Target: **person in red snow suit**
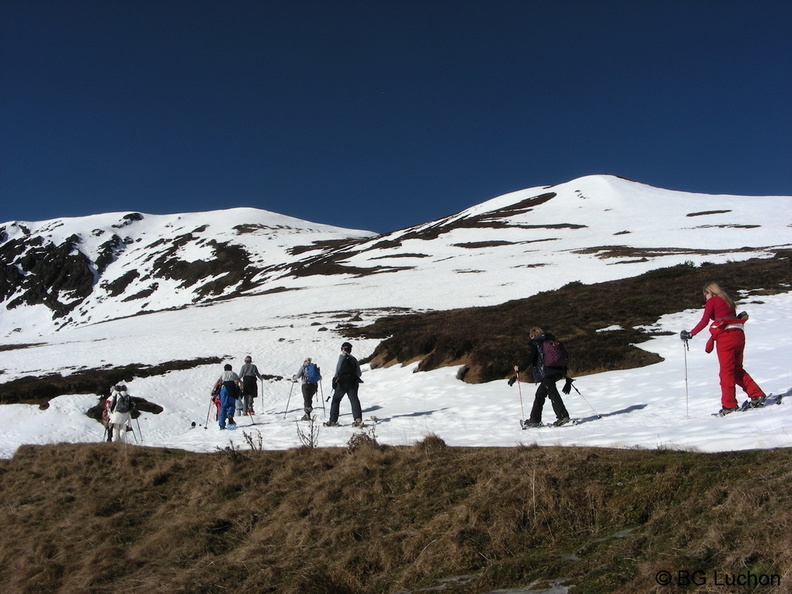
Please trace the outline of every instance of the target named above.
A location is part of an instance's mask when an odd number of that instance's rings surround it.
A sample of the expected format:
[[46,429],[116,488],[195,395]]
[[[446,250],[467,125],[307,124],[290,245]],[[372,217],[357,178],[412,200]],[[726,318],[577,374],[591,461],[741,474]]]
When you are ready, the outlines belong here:
[[709,282],[702,288],[706,302],[703,316],[697,325],[689,332],[683,331],[682,338],[686,340],[696,335],[710,322],[710,337],[705,348],[706,353],[710,353],[715,345],[720,367],[721,407],[720,415],[724,415],[737,410],[736,385],[740,387],[750,398],[749,405],[754,406],[760,405],[765,399],[765,393],[743,368],[743,357],[745,345],[745,338],[743,326],[748,319],[748,315],[744,311],[737,316],[735,303],[717,283]]

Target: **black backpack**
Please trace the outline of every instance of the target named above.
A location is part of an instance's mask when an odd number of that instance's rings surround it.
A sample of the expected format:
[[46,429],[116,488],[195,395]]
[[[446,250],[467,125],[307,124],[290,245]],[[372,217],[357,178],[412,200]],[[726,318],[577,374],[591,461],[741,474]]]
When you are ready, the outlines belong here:
[[133,406],[131,398],[128,394],[124,393],[118,393],[113,396],[113,399],[111,405],[111,412],[126,413],[130,412]]
[[350,354],[346,354],[341,364],[338,376],[339,380],[344,379],[346,380],[351,379],[357,380],[356,366],[355,364],[357,360]]
[[240,391],[239,387],[236,382],[230,380],[223,383],[223,385],[226,389],[226,394],[230,397],[235,399],[239,397]]

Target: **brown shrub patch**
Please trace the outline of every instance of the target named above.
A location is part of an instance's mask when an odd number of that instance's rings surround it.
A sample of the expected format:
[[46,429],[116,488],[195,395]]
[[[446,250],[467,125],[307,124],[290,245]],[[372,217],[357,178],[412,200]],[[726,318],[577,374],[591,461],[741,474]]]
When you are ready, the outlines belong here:
[[5,404],[15,403],[38,404],[45,409],[50,399],[66,394],[90,394],[105,395],[113,385],[132,381],[136,377],[150,377],[164,374],[169,371],[190,369],[205,365],[213,365],[223,362],[219,357],[207,357],[191,360],[177,360],[154,365],[134,364],[109,368],[100,368],[80,370],[65,376],[57,372],[38,377],[28,376],[0,384],[0,403]]
[[[658,355],[644,351],[632,345],[646,341],[653,335],[642,327],[654,324],[661,315],[703,306],[700,289],[707,281],[715,279],[735,296],[740,291],[769,294],[788,291],[792,281],[792,267],[789,250],[778,252],[775,257],[716,265],[681,265],[653,271],[634,278],[590,285],[572,283],[560,289],[490,307],[449,310],[386,316],[367,326],[343,328],[346,336],[384,339],[366,361],[377,367],[420,361],[419,370],[428,370],[454,365],[465,365],[468,369],[463,381],[474,383],[509,377],[514,365],[525,357],[528,328],[535,325],[553,333],[566,344],[572,359],[570,370],[572,375],[644,366],[661,360]],[[603,333],[596,330],[617,325],[621,330]]]

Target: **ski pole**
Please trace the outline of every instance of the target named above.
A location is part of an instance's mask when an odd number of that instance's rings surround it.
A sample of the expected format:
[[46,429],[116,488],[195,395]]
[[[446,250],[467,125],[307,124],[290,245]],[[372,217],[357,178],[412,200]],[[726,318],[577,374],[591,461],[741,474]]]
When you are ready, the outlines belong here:
[[206,420],[204,425],[205,431],[208,427],[208,422],[212,407],[214,404],[214,400],[210,398],[209,408],[207,412]]
[[518,391],[521,409],[521,419],[525,418],[523,402],[520,383],[518,366],[515,366],[515,372],[516,382],[518,386]]
[[136,445],[138,443],[138,439],[132,426],[131,421],[125,426],[125,431],[130,431],[133,433],[133,437],[135,440]]
[[589,402],[577,388],[574,384],[570,384],[592,410],[598,419],[601,419],[602,417],[591,405]]
[[689,417],[689,397],[688,376],[688,372],[687,353],[689,349],[689,345],[688,340],[683,340],[684,363],[685,371],[685,381],[686,403],[686,417]]
[[294,385],[297,382],[292,381],[289,393],[289,396],[287,400],[286,408],[284,411],[284,418],[285,420],[286,416],[292,392]]

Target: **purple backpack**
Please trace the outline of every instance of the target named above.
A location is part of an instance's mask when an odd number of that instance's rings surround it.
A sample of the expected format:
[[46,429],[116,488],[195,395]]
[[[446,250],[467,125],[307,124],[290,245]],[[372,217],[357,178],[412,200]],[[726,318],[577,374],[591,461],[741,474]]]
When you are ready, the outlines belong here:
[[568,366],[569,362],[569,356],[564,346],[560,341],[554,340],[544,340],[542,344],[543,354],[543,362],[545,367],[563,368]]

